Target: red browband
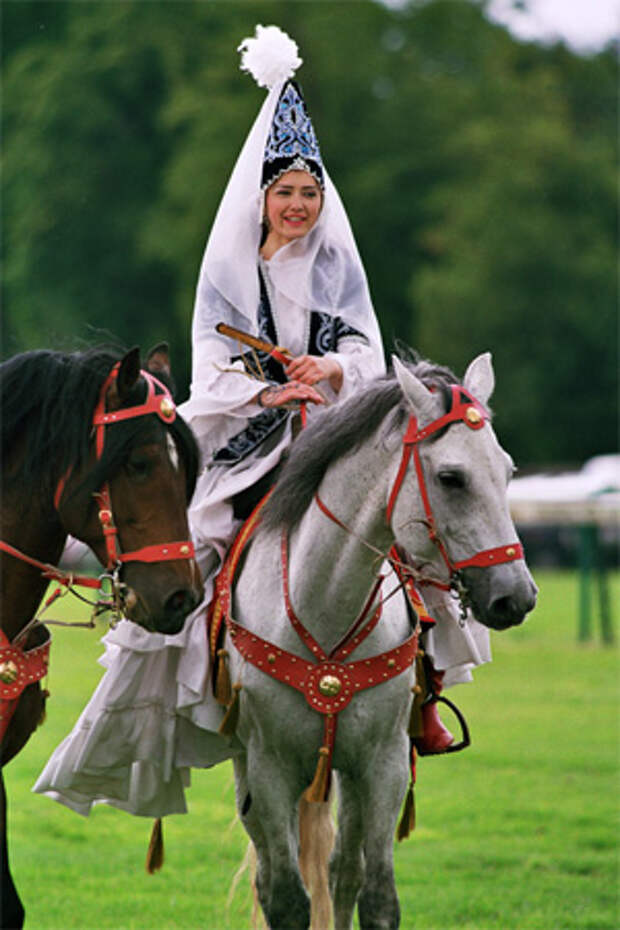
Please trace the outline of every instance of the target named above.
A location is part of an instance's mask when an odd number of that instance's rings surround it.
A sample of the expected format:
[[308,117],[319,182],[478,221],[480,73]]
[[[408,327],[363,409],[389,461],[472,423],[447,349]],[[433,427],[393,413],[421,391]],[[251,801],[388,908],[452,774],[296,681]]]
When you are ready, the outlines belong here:
[[117,363],[110,372],[101,389],[98,402],[94,412],[92,424],[96,429],[96,449],[98,458],[102,456],[105,434],[105,427],[114,423],[150,414],[156,414],[166,425],[174,422],[176,415],[176,407],[168,388],[148,371],[141,370],[140,374],[147,383],[147,397],[142,404],[131,407],[110,411],[105,410],[107,391],[118,375],[121,363]]

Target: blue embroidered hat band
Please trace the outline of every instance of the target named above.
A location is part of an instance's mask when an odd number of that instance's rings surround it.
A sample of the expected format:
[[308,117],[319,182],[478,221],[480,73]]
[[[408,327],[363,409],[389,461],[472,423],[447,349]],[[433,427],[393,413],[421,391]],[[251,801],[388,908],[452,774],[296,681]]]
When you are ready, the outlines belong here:
[[280,95],[265,146],[261,184],[261,189],[265,189],[275,182],[282,174],[292,170],[306,171],[314,177],[322,189],[324,185],[323,167],[319,146],[313,126],[307,111],[299,85],[294,80],[288,80]]

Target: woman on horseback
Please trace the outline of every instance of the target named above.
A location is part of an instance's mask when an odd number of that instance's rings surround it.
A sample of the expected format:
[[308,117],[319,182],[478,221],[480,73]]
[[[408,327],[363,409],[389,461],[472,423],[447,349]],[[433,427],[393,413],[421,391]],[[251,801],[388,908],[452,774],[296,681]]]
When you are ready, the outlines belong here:
[[[218,735],[223,710],[214,700],[205,622],[215,575],[243,519],[270,484],[298,429],[301,416],[313,417],[321,407],[354,396],[366,382],[385,372],[383,347],[363,268],[342,202],[324,167],[317,139],[299,87],[291,77],[300,63],[296,44],[276,27],[257,27],[255,38],[244,40],[242,66],[269,92],[236,163],[210,233],[200,271],[193,319],[191,396],[179,410],[195,432],[203,454],[203,467],[190,510],[190,525],[205,586],[205,600],[176,637],[151,633],[124,620],[105,637],[104,677],[73,730],[53,755],[34,788],[86,815],[95,801],[104,801],[132,813],[156,817],[184,811],[190,767],[209,767],[236,753],[235,739]],[[441,650],[441,632],[434,634],[443,669],[450,667],[453,681],[468,680],[470,667],[488,659],[488,632],[464,632],[454,621],[450,600],[444,595],[438,611],[450,627],[448,649]],[[442,751],[453,739],[439,719],[433,703],[426,706],[428,751]],[[247,335],[261,341],[263,348],[248,348]]]

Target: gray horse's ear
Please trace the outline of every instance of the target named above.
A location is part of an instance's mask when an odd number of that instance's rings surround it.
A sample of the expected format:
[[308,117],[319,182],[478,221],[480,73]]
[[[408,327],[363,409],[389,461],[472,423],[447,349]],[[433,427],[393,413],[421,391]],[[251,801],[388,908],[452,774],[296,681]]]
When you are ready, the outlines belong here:
[[493,392],[495,384],[495,379],[490,352],[485,352],[474,359],[468,367],[463,380],[463,385],[481,404],[486,405]]
[[428,389],[396,356],[392,356],[392,364],[397,379],[405,397],[414,411],[421,425],[431,421],[437,416],[437,409],[440,403],[437,397],[432,394]]

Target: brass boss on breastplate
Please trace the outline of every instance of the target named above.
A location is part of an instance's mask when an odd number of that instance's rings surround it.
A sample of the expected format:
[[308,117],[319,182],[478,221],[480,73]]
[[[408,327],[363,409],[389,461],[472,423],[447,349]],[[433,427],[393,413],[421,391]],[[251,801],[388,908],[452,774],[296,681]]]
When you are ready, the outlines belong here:
[[326,696],[334,696],[338,694],[342,687],[342,683],[340,679],[334,675],[324,675],[320,680],[318,684],[318,688],[321,693]]

